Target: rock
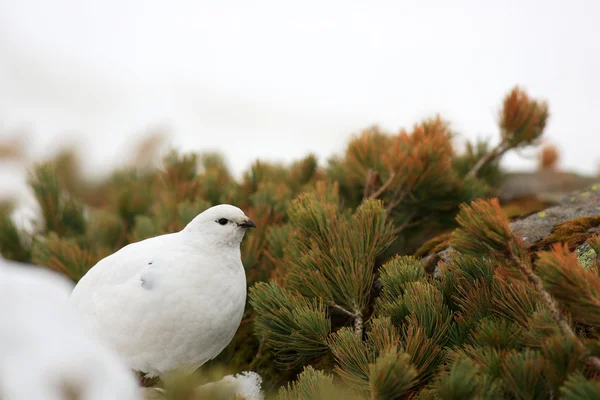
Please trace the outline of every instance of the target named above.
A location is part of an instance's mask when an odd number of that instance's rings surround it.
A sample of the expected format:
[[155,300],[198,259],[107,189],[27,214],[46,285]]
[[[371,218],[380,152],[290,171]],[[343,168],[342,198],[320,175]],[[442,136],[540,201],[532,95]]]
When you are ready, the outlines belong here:
[[584,268],[588,269],[598,256],[597,252],[588,244],[586,243],[577,248],[576,252],[579,262]]
[[[584,241],[590,236],[600,231],[600,184],[596,184],[583,191],[571,193],[562,197],[556,205],[522,219],[509,224],[510,228],[517,234],[523,237],[526,245],[535,249],[547,248],[554,242],[562,242],[561,237],[551,237],[561,223],[563,228],[568,228],[566,223],[573,221],[573,237],[566,240],[572,250],[576,250],[578,257],[584,266],[589,265],[595,256],[595,251]],[[435,276],[439,275],[439,261],[450,262],[452,249],[448,248],[423,258],[426,271]]]
[[576,218],[585,217],[595,217],[600,215],[600,185],[593,185],[588,190],[572,193],[565,196],[560,200],[558,204],[528,217],[511,223],[510,228],[516,233],[522,236],[526,244],[530,246],[551,235],[553,228],[562,223]]
[[453,249],[449,247],[435,254],[431,254],[423,258],[423,263],[425,267],[425,271],[428,273],[432,273],[433,277],[438,278],[440,275],[439,261],[443,262],[448,263],[452,260],[451,255]]

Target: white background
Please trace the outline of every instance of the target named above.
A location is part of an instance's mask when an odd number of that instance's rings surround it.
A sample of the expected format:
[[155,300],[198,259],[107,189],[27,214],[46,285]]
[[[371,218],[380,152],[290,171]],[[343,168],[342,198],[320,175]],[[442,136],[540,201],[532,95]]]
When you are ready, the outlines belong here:
[[[235,1],[53,0],[0,0],[0,136],[28,131],[31,153],[42,154],[57,148],[71,138],[85,151],[86,168],[94,172],[127,160],[130,145],[146,131],[160,126],[171,132],[170,143],[181,150],[221,150],[237,174],[256,158],[287,161],[315,151],[323,161],[332,153],[341,151],[349,136],[374,123],[395,132],[439,111],[464,138],[497,137],[497,112],[504,94],[518,83],[534,97],[548,99],[552,115],[545,137],[561,149],[561,168],[595,174],[599,163],[600,103],[600,1],[282,1]],[[506,167],[532,170],[536,161],[512,154],[505,159]],[[23,180],[21,175],[12,174],[1,179]]]

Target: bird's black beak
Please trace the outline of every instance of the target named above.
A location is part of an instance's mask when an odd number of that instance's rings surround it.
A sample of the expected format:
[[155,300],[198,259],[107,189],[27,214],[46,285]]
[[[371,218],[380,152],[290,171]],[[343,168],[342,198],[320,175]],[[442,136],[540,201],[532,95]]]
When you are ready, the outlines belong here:
[[246,221],[238,225],[239,226],[245,228],[256,228],[256,226],[254,222],[252,220],[248,219]]

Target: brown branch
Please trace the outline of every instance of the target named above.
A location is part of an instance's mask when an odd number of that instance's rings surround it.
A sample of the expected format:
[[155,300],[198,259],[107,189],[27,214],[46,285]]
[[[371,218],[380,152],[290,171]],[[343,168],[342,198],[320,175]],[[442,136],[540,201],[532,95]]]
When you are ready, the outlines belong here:
[[[584,348],[583,344],[579,339],[568,323],[566,319],[560,310],[556,301],[544,287],[543,282],[539,276],[535,274],[530,266],[525,263],[522,259],[518,257],[511,251],[510,256],[511,260],[516,264],[521,271],[534,286],[538,293],[540,294],[543,301],[549,309],[552,317],[558,325],[560,329],[576,343],[580,348]],[[600,358],[593,356],[589,356],[585,359],[589,365],[598,371],[600,371]]]
[[394,199],[396,200],[391,200],[386,207],[385,212],[386,210],[386,215],[387,217],[391,216],[393,210],[401,203],[402,199]]
[[362,312],[359,309],[354,312],[349,311],[343,307],[331,301],[327,302],[328,306],[341,312],[348,316],[352,317],[354,320],[354,328],[356,334],[362,337],[363,329],[363,325],[364,325]]
[[396,235],[400,234],[404,229],[416,226],[421,224],[424,222],[426,222],[431,219],[430,217],[418,219],[413,219],[415,215],[414,214],[414,213],[407,217],[406,220],[399,226],[394,228],[393,232],[395,236]]
[[262,354],[265,342],[265,338],[262,338],[259,344],[259,347],[248,368],[249,368],[250,371],[253,371]]
[[337,310],[353,318],[356,318],[356,314],[351,312],[339,305],[333,302],[327,302],[328,306]]
[[386,217],[390,217],[394,209],[402,203],[409,193],[409,190],[404,190],[401,194],[402,186],[398,186],[394,192],[391,198],[392,198],[386,207]]
[[369,198],[370,193],[372,190],[373,183],[373,179],[372,178],[375,172],[371,169],[368,169],[367,172],[363,189],[363,199],[365,199]]
[[509,148],[508,142],[502,141],[493,149],[482,157],[477,162],[467,174],[466,177],[468,178],[472,178],[476,177],[479,171],[485,166],[504,154]]
[[375,192],[371,194],[368,198],[372,199],[377,198],[386,190],[387,190],[392,183],[396,175],[396,172],[391,172],[390,176],[386,182]]

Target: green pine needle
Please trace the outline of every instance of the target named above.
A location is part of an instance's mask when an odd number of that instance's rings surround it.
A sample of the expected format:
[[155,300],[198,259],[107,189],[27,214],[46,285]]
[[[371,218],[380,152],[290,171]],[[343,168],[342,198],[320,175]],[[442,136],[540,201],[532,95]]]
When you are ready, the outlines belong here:
[[274,349],[279,362],[297,365],[306,360],[314,358],[327,352],[328,348],[327,338],[331,329],[330,322],[326,317],[323,304],[315,300],[307,299],[282,288],[272,281],[271,283],[259,283],[250,289],[250,303],[257,314],[255,321],[255,328],[258,334],[265,339],[265,343]]
[[402,352],[398,352],[397,348],[393,347],[385,351],[376,359],[375,363],[369,366],[369,381],[372,399],[391,400],[400,398],[405,395],[416,384],[418,372],[410,362],[411,356]]
[[600,277],[594,272],[584,269],[579,263],[575,254],[570,252],[566,246],[556,246],[552,251],[542,252],[536,264],[536,271],[543,281],[544,285],[551,294],[566,307],[575,321],[596,327],[600,327]]
[[333,376],[317,370],[307,365],[298,377],[297,381],[289,383],[286,387],[280,387],[276,400],[326,400],[337,399],[358,400],[362,398],[351,393],[334,383]]
[[560,393],[563,400],[594,400],[600,398],[600,381],[596,380],[588,380],[580,373],[573,373],[566,381],[564,385],[560,389]]

